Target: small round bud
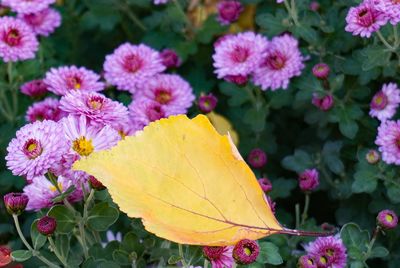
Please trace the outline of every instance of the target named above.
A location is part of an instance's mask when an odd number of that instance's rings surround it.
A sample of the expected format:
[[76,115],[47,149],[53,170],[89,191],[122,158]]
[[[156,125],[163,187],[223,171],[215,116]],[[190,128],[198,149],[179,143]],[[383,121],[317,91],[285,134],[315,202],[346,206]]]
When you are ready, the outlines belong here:
[[229,76],[225,76],[224,79],[229,82],[239,85],[245,85],[247,83],[248,79],[248,77],[247,76],[239,75],[227,75]]
[[366,159],[369,164],[377,164],[375,163],[379,162],[380,158],[380,154],[375,150],[370,150],[366,155]]
[[211,94],[200,96],[198,102],[198,106],[201,112],[205,113],[209,113],[214,110],[217,104],[218,100],[214,95],[210,93]]
[[160,53],[160,57],[161,55],[163,65],[168,68],[176,68],[180,66],[181,64],[181,60],[180,58],[174,50],[170,49],[165,49]]
[[259,254],[260,250],[258,243],[255,241],[247,239],[243,239],[236,244],[233,250],[233,257],[238,264],[246,265],[255,262]]
[[101,191],[107,188],[99,181],[93,176],[89,176],[89,179],[88,179],[90,186],[94,189],[98,191]]
[[12,252],[10,248],[6,246],[0,246],[0,267],[3,267],[7,265],[12,262],[11,252]]
[[384,229],[393,229],[397,226],[398,222],[398,218],[394,211],[390,210],[384,210],[380,212],[379,213],[377,217],[377,224]]
[[44,216],[38,221],[37,225],[37,229],[39,232],[40,233],[46,236],[50,236],[55,232],[57,225],[56,219],[48,216]]
[[318,95],[317,94],[313,94],[312,100],[312,104],[317,107],[321,110],[323,111],[327,111],[331,109],[333,107],[334,103],[334,99],[332,95],[327,95],[323,97],[318,97]]
[[9,193],[4,196],[4,203],[7,210],[9,214],[19,215],[23,212],[24,212],[26,207],[29,200],[28,196],[22,193]]
[[313,67],[312,72],[313,74],[316,78],[324,80],[325,79],[329,76],[330,70],[329,66],[327,64],[323,63],[318,63]]
[[40,97],[46,94],[48,90],[46,84],[42,81],[44,80],[33,80],[23,84],[20,88],[22,93],[31,97],[36,98]]
[[299,268],[317,268],[317,265],[315,261],[312,256],[306,255],[304,255],[299,258],[297,266]]
[[270,192],[272,189],[272,185],[271,181],[267,178],[260,178],[258,181],[263,191],[266,193]]
[[267,162],[267,156],[265,152],[262,149],[258,148],[254,148],[249,154],[247,159],[249,164],[254,168],[260,168],[264,167]]
[[218,12],[218,21],[223,25],[227,25],[235,21],[239,18],[240,13],[243,11],[243,7],[241,3],[239,1],[233,0],[224,0],[219,2],[217,6]]
[[322,230],[326,231],[331,232],[335,231],[336,227],[330,224],[325,222],[326,223],[321,224],[321,226]]
[[301,190],[305,192],[309,192],[315,189],[316,189],[319,184],[319,174],[317,170],[315,169],[307,169],[299,175],[299,186]]
[[384,110],[389,103],[389,99],[387,95],[381,90],[375,94],[371,101],[370,106],[371,109],[380,111]]
[[320,4],[316,1],[312,1],[309,6],[310,10],[316,12],[320,9]]

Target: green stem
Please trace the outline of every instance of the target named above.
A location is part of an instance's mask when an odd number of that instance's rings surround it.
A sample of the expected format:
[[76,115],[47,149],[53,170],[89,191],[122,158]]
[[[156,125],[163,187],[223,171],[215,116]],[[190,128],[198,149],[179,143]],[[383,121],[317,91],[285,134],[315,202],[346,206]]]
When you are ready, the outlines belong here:
[[190,31],[193,31],[193,26],[190,20],[187,16],[183,8],[179,2],[179,0],[173,0],[173,1],[179,12],[185,21],[187,25],[188,26]]
[[209,264],[209,261],[206,259],[205,258],[203,268],[208,268]]
[[143,31],[147,31],[147,28],[140,20],[131,10],[129,5],[127,3],[123,5],[122,4],[120,8],[123,12],[124,11],[134,24],[135,24]]
[[17,215],[13,214],[13,218],[17,232],[20,238],[23,243],[28,249],[32,254],[34,256],[41,260],[42,262],[46,264],[50,267],[57,268],[59,268],[59,266],[53,263],[32,248],[25,238],[21,230],[19,222],[18,217]]
[[297,9],[296,11],[294,0],[290,1],[292,2],[292,8],[290,5],[288,1],[289,0],[284,0],[284,4],[287,11],[290,17],[293,21],[296,26],[300,26],[300,24],[297,17]]
[[388,43],[388,42],[379,30],[375,33],[377,33],[377,35],[381,41],[389,50],[393,52],[394,51],[396,50],[396,47],[394,47]]
[[187,268],[189,267],[187,263],[186,262],[185,257],[183,252],[183,248],[182,244],[178,244],[179,254],[179,255],[181,258],[181,260],[183,268]]
[[368,243],[367,251],[364,257],[364,262],[368,259],[370,255],[374,244],[377,238],[380,231],[380,227],[378,225],[374,231],[372,238],[370,241],[369,245]]
[[296,229],[299,229],[300,225],[300,206],[301,205],[297,204],[295,206],[296,225]]
[[59,252],[54,242],[54,241],[51,236],[48,236],[48,240],[51,247],[52,247],[53,251],[56,256],[65,267],[68,267],[68,265],[65,259]]
[[399,46],[399,38],[398,34],[397,25],[395,25],[397,26],[393,25],[393,29],[394,41],[395,39],[394,44],[394,46],[397,47]]
[[88,249],[86,241],[84,226],[84,221],[80,221],[78,225],[79,225],[79,229],[81,240],[83,250],[85,259],[86,261],[89,258]]
[[307,218],[308,214],[309,205],[310,201],[310,194],[308,193],[306,193],[305,198],[305,203],[302,215],[301,224],[302,225],[304,224]]

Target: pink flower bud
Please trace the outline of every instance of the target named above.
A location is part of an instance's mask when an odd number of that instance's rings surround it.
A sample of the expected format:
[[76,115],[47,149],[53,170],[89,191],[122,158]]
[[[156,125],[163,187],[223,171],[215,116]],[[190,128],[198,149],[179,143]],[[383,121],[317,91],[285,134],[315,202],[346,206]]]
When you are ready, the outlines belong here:
[[366,159],[369,164],[375,164],[380,161],[380,156],[379,152],[378,152],[375,150],[369,150],[369,151],[366,155]]
[[327,111],[331,109],[332,108],[334,104],[334,100],[332,95],[327,95],[321,98],[316,94],[314,94],[312,100],[312,104],[319,108],[319,109],[323,111]]
[[313,74],[316,78],[324,80],[325,79],[329,76],[330,70],[329,66],[327,64],[323,63],[319,63],[315,65],[312,70]]
[[394,211],[390,210],[384,210],[380,212],[379,213],[377,217],[377,224],[383,228],[384,229],[393,229],[397,226],[398,222],[398,218]]
[[23,212],[24,212],[26,207],[29,200],[28,196],[22,193],[9,193],[4,196],[4,200],[5,206],[8,212],[12,215],[19,215]]
[[258,181],[263,191],[266,193],[270,192],[272,189],[272,184],[268,178],[260,178]]
[[160,53],[160,57],[161,55],[163,65],[168,68],[176,68],[180,66],[181,64],[181,60],[180,58],[174,50],[170,49],[165,49]]
[[20,89],[22,93],[31,97],[36,98],[43,96],[48,91],[47,88],[47,87],[42,80],[33,80],[23,84]]
[[242,4],[238,1],[234,0],[224,0],[219,2],[217,6],[218,10],[218,21],[223,25],[227,25],[237,20],[238,19],[240,14],[243,10]]
[[315,169],[306,169],[305,171],[300,174],[299,175],[299,186],[302,191],[307,192],[314,190],[319,184],[319,174],[317,170]]
[[259,254],[260,250],[259,246],[257,242],[249,239],[243,239],[236,244],[233,250],[233,257],[238,264],[247,265],[252,263],[255,262]]
[[214,95],[210,93],[211,94],[200,96],[198,102],[198,106],[201,112],[205,113],[209,113],[214,110],[217,104],[218,100]]
[[253,149],[249,154],[247,159],[249,164],[254,168],[260,168],[264,167],[267,162],[267,156],[265,152],[261,149],[259,148],[255,148],[257,149]]
[[52,217],[46,216],[44,216],[38,221],[37,226],[38,231],[43,235],[48,236],[50,236],[55,232],[57,225],[56,219]]

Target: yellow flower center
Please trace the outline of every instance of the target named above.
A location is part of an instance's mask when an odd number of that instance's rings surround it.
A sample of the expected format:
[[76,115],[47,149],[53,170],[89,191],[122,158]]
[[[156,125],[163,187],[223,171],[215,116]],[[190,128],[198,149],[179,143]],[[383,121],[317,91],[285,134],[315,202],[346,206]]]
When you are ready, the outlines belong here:
[[392,215],[388,214],[385,216],[386,221],[391,222],[393,221],[393,219]]
[[35,143],[30,143],[27,148],[28,151],[30,152],[34,151],[37,147],[37,144]]
[[62,193],[63,189],[63,187],[61,183],[59,181],[58,185],[57,183],[58,189],[57,188],[56,186],[52,185],[50,188],[51,191],[54,192],[59,191],[57,190],[59,189]]
[[72,149],[80,155],[83,156],[87,156],[91,154],[94,150],[94,147],[91,139],[87,140],[86,137],[83,136],[73,141],[72,148]]
[[320,261],[322,264],[326,264],[327,262],[327,258],[323,256],[320,257]]
[[251,254],[251,250],[250,249],[246,247],[245,249],[244,247],[244,253],[248,256],[252,255]]

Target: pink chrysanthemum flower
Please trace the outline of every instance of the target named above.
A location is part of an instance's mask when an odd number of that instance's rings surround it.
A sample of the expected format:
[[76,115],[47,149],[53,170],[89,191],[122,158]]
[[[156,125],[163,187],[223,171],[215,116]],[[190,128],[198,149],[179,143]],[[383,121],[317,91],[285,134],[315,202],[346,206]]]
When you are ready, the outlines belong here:
[[219,247],[213,246],[204,246],[203,249],[203,253],[204,257],[208,259],[210,261],[212,268],[219,268],[232,267],[235,262],[232,255],[233,251],[233,247],[231,246],[223,246]]
[[388,164],[393,164],[400,165],[400,120],[394,121],[387,120],[382,122],[378,129],[378,135],[374,143],[379,146],[379,150],[382,154],[382,160]]
[[137,130],[141,130],[151,122],[167,117],[167,114],[163,106],[157,102],[148,100],[137,100],[132,102],[129,106],[129,110],[132,123],[132,128]]
[[395,83],[387,83],[389,84],[384,84],[381,90],[375,94],[370,104],[371,109],[369,114],[372,117],[378,118],[380,121],[384,121],[393,117],[400,103],[400,90]]
[[32,29],[34,33],[39,35],[46,36],[54,32],[56,28],[58,28],[61,24],[61,16],[59,12],[52,8],[48,8],[35,13],[18,14],[18,18],[26,22]]
[[44,83],[43,80],[39,79],[40,80],[34,80],[24,83],[20,88],[21,92],[24,94],[34,98],[40,97],[44,95],[48,90],[47,91],[47,87]]
[[298,45],[298,40],[288,34],[284,34],[286,35],[274,37],[261,57],[261,64],[258,65],[254,72],[253,80],[255,84],[260,86],[264,90],[271,89],[273,91],[280,88],[286,89],[288,87],[291,77],[300,76],[303,68],[305,67],[303,62],[305,59],[301,54]]
[[50,97],[49,97],[44,100],[39,102],[35,103],[28,108],[27,112],[25,117],[26,121],[32,123],[36,121],[51,120],[56,122],[67,115],[67,113],[66,113],[60,109],[60,104],[58,100]]
[[163,106],[165,110],[167,116],[171,115],[182,114],[186,113],[191,106],[195,98],[193,91],[189,83],[182,79],[179,75],[169,74],[159,74],[154,77],[145,83],[143,83],[141,88],[134,95],[134,99],[139,99],[146,98],[156,102]]
[[355,7],[351,7],[346,17],[347,24],[345,28],[346,32],[350,32],[354,35],[359,35],[363,37],[369,38],[373,32],[376,32],[379,28],[387,23],[387,19],[386,15],[382,12],[377,10],[373,4],[369,1],[363,1],[359,6]]
[[53,121],[41,121],[43,122],[38,121],[34,123],[26,125],[16,132],[16,138],[12,139],[7,148],[8,153],[6,157],[7,163],[7,167],[11,170],[14,175],[26,176],[28,181],[37,176],[44,175],[47,171],[55,166],[61,159],[68,149],[68,145],[67,141],[64,137],[63,131],[59,124]]
[[219,79],[232,76],[239,76],[246,77],[252,73],[255,67],[261,63],[261,55],[268,45],[268,42],[266,38],[258,34],[251,32],[246,32],[244,33],[240,33],[236,35],[229,35],[224,38],[217,41],[219,43],[213,47],[215,47],[215,52],[213,56],[215,71]]
[[38,12],[47,8],[57,0],[3,0],[1,4],[9,7],[15,12],[22,14],[30,13],[34,13]]
[[86,91],[71,91],[61,98],[60,104],[60,108],[64,111],[72,115],[79,116],[84,115],[90,124],[96,126],[101,127],[107,125],[114,127],[127,120],[128,120],[128,109],[121,103],[112,100],[99,93]]
[[314,258],[317,263],[322,263],[327,265],[323,267],[339,268],[343,268],[346,266],[347,260],[346,248],[343,243],[339,235],[324,237],[320,237],[306,245],[304,247],[308,254]]
[[77,90],[84,91],[99,91],[103,90],[105,86],[103,82],[100,82],[100,76],[94,72],[83,67],[79,68],[75,66],[64,66],[57,68],[52,68],[47,72],[45,77],[44,82],[48,87],[48,90],[52,92],[57,95],[65,95],[69,91]]
[[81,184],[76,182],[76,180],[60,176],[57,179],[57,187],[50,182],[45,176],[39,176],[33,178],[32,183],[24,187],[23,191],[29,198],[28,204],[26,209],[32,211],[38,211],[44,208],[48,208],[54,205],[53,199],[59,195],[61,195],[59,191],[64,192],[73,186],[76,188],[69,196],[68,199],[71,203],[81,201],[83,194],[81,187]]
[[400,21],[400,2],[396,0],[366,0],[369,1],[373,5],[375,9],[385,14],[391,24],[394,25],[398,24]]
[[158,52],[147,46],[142,44],[138,45],[134,45],[126,43],[118,47],[112,54],[107,56],[104,65],[105,77],[108,82],[121,90],[126,90],[134,93],[137,87],[143,82],[148,82],[148,78],[149,78],[165,70],[161,56]]
[[398,217],[394,211],[385,209],[387,210],[384,210],[380,211],[377,217],[377,224],[384,229],[395,229],[393,228],[397,227],[398,221]]
[[35,35],[27,24],[21,20],[11,17],[0,17],[0,56],[4,62],[14,62],[20,60],[25,60],[34,58],[35,54],[38,49],[39,45],[38,41]]
[[168,3],[169,0],[155,0],[152,2],[156,5],[164,4]]

